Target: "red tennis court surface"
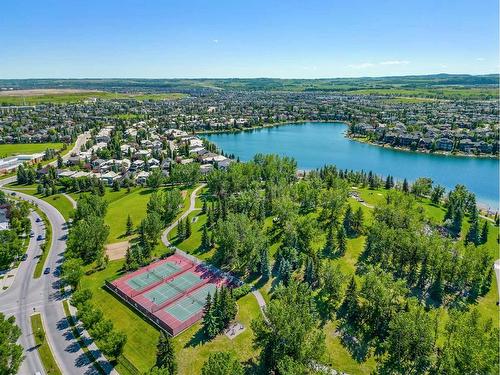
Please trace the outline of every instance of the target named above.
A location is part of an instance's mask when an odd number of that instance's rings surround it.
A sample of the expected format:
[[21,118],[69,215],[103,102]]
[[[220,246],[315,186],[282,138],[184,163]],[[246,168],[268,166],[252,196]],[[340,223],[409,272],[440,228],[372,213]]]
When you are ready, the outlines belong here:
[[207,294],[213,294],[217,288],[224,284],[229,285],[229,281],[218,270],[211,266],[197,263],[177,253],[167,258],[160,260],[111,282],[106,282],[107,287],[163,329],[173,336],[178,334],[189,327],[201,318],[203,314],[203,309]]

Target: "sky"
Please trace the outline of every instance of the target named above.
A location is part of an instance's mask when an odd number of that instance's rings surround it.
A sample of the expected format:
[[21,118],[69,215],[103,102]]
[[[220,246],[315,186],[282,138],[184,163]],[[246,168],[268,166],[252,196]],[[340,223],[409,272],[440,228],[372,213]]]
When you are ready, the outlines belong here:
[[499,15],[498,0],[299,0],[61,0],[25,0],[21,1],[2,1],[0,13],[0,79],[17,78],[219,78],[234,77],[317,78],[379,76],[445,73],[485,74],[499,72]]

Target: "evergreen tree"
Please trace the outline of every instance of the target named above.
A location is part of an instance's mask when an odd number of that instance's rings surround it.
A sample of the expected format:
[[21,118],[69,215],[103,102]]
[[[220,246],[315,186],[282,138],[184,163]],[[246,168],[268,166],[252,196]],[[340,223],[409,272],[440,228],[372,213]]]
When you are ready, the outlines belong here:
[[353,323],[357,320],[358,304],[358,294],[356,282],[353,275],[346,290],[344,299],[341,306],[340,310],[342,314],[349,322]]
[[177,238],[181,241],[185,240],[184,239],[184,232],[185,234],[184,227],[184,223],[182,219],[181,218],[178,222],[177,231]]
[[472,211],[470,222],[471,221],[469,230],[466,236],[465,241],[466,244],[471,243],[477,246],[480,242],[481,236],[480,238],[479,219],[477,208]]
[[487,242],[488,237],[489,225],[487,221],[485,219],[483,226],[482,225],[481,236],[481,243],[483,244]]
[[186,217],[185,226],[185,233],[184,238],[186,239],[190,237],[192,233],[191,225],[191,221],[189,217],[190,216]]
[[263,280],[268,280],[270,276],[270,270],[268,256],[268,251],[266,246],[261,252],[260,257],[260,272]]
[[387,190],[391,189],[391,177],[392,176],[388,175],[385,182],[384,188]]
[[309,256],[307,259],[305,272],[304,277],[304,281],[305,281],[312,287],[310,288],[315,288],[317,285],[317,276],[315,264],[313,258]]
[[333,226],[329,226],[327,234],[325,249],[326,254],[331,255],[332,255],[334,251],[336,246],[335,237],[334,227]]
[[156,366],[161,369],[165,369],[169,375],[174,375],[177,371],[177,365],[176,361],[174,348],[172,340],[170,337],[161,332],[159,341],[157,345]]
[[213,205],[212,208],[208,207],[207,210],[207,222],[206,222],[208,227],[210,228],[214,223],[213,210]]
[[443,298],[444,290],[443,283],[443,279],[441,270],[439,270],[437,274],[433,284],[431,288],[431,296],[437,304],[441,305]]
[[350,204],[348,204],[347,207],[344,217],[343,222],[343,226],[347,234],[351,235],[353,231],[353,213]]
[[363,232],[363,228],[364,216],[363,211],[361,207],[359,207],[356,211],[353,216],[353,221],[352,228],[354,233],[358,235],[362,233]]
[[201,213],[204,214],[207,212],[207,204],[206,200],[203,200],[203,203]]
[[343,226],[340,226],[337,231],[337,240],[338,252],[340,256],[344,255],[347,249],[347,237],[345,229]]
[[126,227],[126,235],[129,236],[133,233],[133,224],[132,219],[130,215],[130,213],[127,218]]
[[407,179],[405,178],[403,182],[402,189],[403,192],[408,193],[409,191],[409,185]]
[[209,234],[208,233],[207,225],[206,223],[203,227],[201,242],[201,247],[206,250],[210,249],[211,247]]
[[206,337],[210,339],[214,338],[218,333],[218,328],[219,324],[216,316],[214,312],[214,304],[210,294],[208,294],[204,308],[203,325],[203,330]]

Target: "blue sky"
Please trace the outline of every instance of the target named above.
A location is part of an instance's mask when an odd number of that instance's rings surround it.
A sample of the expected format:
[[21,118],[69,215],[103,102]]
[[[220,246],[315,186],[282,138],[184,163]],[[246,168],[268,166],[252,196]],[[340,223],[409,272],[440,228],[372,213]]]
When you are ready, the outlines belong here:
[[46,78],[117,77],[169,78],[180,77],[268,77],[291,78],[351,77],[441,73],[469,73],[474,74],[499,72],[498,0],[350,0],[300,0],[253,0],[195,0],[145,0],[25,0],[2,2],[0,14],[0,78]]

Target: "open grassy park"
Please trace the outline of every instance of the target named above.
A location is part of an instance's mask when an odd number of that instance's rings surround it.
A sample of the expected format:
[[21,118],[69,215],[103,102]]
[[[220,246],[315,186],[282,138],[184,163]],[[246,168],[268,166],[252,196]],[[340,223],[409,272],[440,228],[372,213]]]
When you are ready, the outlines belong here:
[[[115,279],[123,274],[123,258],[110,262],[105,270],[96,271],[91,264],[81,282],[81,287],[90,289],[93,293],[92,302],[104,312],[104,316],[112,320],[116,328],[126,332],[128,339],[123,352],[124,360],[118,361],[117,369],[120,373],[127,374],[131,373],[122,361],[129,361],[140,372],[146,372],[154,363],[159,331],[134,310],[129,307],[104,288],[105,280]],[[259,373],[256,359],[257,355],[252,346],[253,333],[249,323],[260,316],[260,311],[254,295],[250,294],[238,300],[239,311],[237,318],[247,329],[233,340],[221,335],[209,342],[204,341],[199,322],[174,338],[180,374],[199,373],[203,363],[211,352],[222,350],[230,350],[235,352],[241,362],[249,363],[253,373]],[[107,189],[105,196],[109,203],[108,210],[105,220],[110,227],[109,243],[129,240],[133,237],[124,236],[127,216],[130,215],[136,226],[146,215],[147,203],[153,190],[137,187],[128,192],[124,188],[117,192]],[[371,353],[362,361],[357,360],[342,343],[337,330],[338,320],[326,321],[323,329],[326,338],[327,354],[325,360],[331,367],[352,374],[362,374],[374,371],[376,367],[375,355]],[[170,232],[169,238],[175,246],[203,260],[210,262],[215,250],[205,250],[201,248],[201,235],[208,216],[201,211],[204,199],[210,200],[205,188],[196,200],[196,210],[188,216],[191,223],[192,235],[181,242],[177,237],[177,227]],[[383,189],[353,188],[364,202],[359,202],[353,198],[349,198],[349,203],[353,209],[361,208],[364,214],[365,226],[369,226],[373,220],[373,206],[384,202],[388,191]],[[366,241],[366,235],[348,239],[346,253],[342,256],[327,260],[338,265],[345,275],[354,275]],[[492,318],[494,323],[498,327],[498,308],[496,304],[498,292],[494,277],[488,293],[478,299],[476,304],[484,318]],[[429,220],[435,223],[442,223],[445,213],[445,207],[433,205],[426,197],[418,200]],[[259,278],[247,280],[260,290],[265,300],[269,302],[276,285],[276,280],[273,276],[268,282],[263,283]],[[44,199],[55,206],[66,217],[71,214],[70,202],[62,195],[58,194]],[[498,228],[491,222],[487,244],[492,256],[496,258]],[[320,231],[311,246],[317,249],[323,248],[326,240],[325,232]],[[184,204],[180,214],[189,208],[189,199],[192,189],[183,189]],[[441,307],[438,312],[441,317],[440,331],[447,320],[447,310]],[[271,256],[280,248],[280,243],[271,243],[269,252]],[[272,218],[268,217],[264,223],[264,231],[272,227]],[[466,233],[469,225],[468,221],[464,220],[462,233]],[[317,212],[307,214],[312,220],[316,218]],[[78,200],[79,194],[71,194],[74,199]]]
[[29,143],[25,144],[0,144],[0,158],[23,154],[31,154],[43,152],[48,149],[60,150],[64,145],[61,143]]
[[29,90],[7,91],[0,93],[0,105],[8,106],[9,105],[28,105],[51,104],[66,104],[77,103],[93,99],[109,100],[126,99],[131,99],[143,101],[146,100],[173,100],[180,99],[186,96],[185,94],[175,93],[154,94],[146,93],[123,93],[99,91],[77,90],[56,90],[50,89],[42,90]]

